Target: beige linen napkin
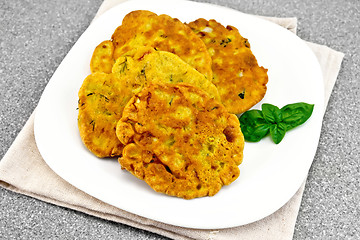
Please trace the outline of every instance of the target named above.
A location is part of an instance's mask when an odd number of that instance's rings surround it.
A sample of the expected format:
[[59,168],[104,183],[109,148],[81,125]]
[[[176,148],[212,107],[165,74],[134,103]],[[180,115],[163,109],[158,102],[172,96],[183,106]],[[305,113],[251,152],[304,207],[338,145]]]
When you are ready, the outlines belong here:
[[[121,223],[152,232],[175,239],[280,239],[292,239],[295,224],[305,184],[305,181],[297,192],[290,200],[287,204],[271,215],[261,220],[247,225],[225,229],[204,230],[183,228],[170,225],[144,218],[122,210],[107,204],[85,193],[69,184],[61,178],[49,168],[42,158],[37,148],[34,137],[34,113],[33,113],[17,137],[8,151],[0,162],[0,186],[7,189],[39,199],[43,201],[76,210],[105,219]],[[313,50],[320,63],[323,73],[324,78],[325,100],[325,108],[336,80],[341,64],[344,55],[325,46],[321,46],[313,43],[308,43],[309,47]],[[296,28],[296,18],[266,18],[294,32]],[[105,0],[98,12],[97,16],[113,6],[124,0]]]

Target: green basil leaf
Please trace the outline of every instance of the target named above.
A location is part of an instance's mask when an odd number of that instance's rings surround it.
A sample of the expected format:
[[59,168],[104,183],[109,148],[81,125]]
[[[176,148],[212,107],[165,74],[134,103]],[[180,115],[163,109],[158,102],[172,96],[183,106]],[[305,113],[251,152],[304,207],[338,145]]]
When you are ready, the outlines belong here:
[[269,133],[270,125],[268,124],[262,124],[264,125],[259,125],[254,128],[253,135],[254,135],[258,138],[262,139],[264,137]]
[[277,144],[281,142],[285,135],[286,131],[291,129],[302,124],[309,119],[313,111],[314,105],[301,102],[299,103],[289,104],[280,109],[278,107],[271,104],[262,104],[262,110],[250,110],[242,114],[239,119],[242,132],[246,141],[257,142],[270,133],[273,142]]
[[286,125],[283,123],[280,123],[276,124],[272,124],[270,127],[270,134],[273,141],[276,144],[280,143],[284,137],[287,129],[286,130]]
[[257,119],[262,119],[264,118],[262,114],[261,110],[257,110],[253,109],[254,110],[250,110],[246,111],[244,114],[243,113],[241,117],[242,119],[246,118]]
[[263,104],[262,105],[262,113],[264,117],[264,119],[270,123],[278,123],[280,122],[282,118],[280,109],[278,107],[271,104],[265,104],[267,103]]
[[264,118],[262,113],[261,110],[250,110],[242,114],[240,118],[239,117],[240,123],[243,123],[247,125],[254,125],[265,124],[267,123]]
[[243,134],[246,141],[254,142],[258,142],[259,141],[265,136],[269,133],[269,129],[270,127],[268,123],[265,120],[260,110],[249,110],[241,115],[240,119],[239,117],[240,122],[240,126]]
[[301,102],[299,103],[289,104],[280,109],[282,117],[282,122],[287,125],[286,126],[287,130],[289,130],[293,128],[302,124],[308,120],[312,114],[314,106],[313,104],[309,104]]
[[265,125],[252,126],[240,125],[244,127],[241,128],[243,134],[246,141],[253,142],[257,142],[259,141],[269,133],[270,125],[267,125],[263,124]]

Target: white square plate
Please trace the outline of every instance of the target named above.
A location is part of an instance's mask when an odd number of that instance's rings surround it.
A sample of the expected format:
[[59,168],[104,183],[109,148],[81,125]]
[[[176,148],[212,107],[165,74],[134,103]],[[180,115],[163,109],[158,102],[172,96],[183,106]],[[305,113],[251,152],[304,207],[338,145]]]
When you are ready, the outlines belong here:
[[[43,93],[36,112],[35,121],[35,137],[40,153],[48,165],[62,178],[79,189],[105,202],[129,212],[151,219],[173,225],[192,228],[211,229],[232,227],[250,223],[270,215],[285,204],[296,192],[306,177],[316,151],[320,134],[323,114],[323,83],[320,67],[315,56],[305,43],[294,34],[277,25],[256,17],[247,15],[231,9],[213,5],[186,1],[147,0],[136,0],[125,2],[109,10],[89,26],[73,47],[55,72]],[[240,167],[241,173],[239,178],[230,185],[224,187],[216,196],[187,200],[156,193],[145,183],[127,172],[122,170],[116,159],[99,159],[89,152],[82,144],[77,127],[77,112],[78,91],[85,77],[90,73],[89,64],[94,49],[101,41],[110,39],[113,32],[121,23],[124,16],[132,10],[149,10],[159,14],[167,14],[184,22],[189,22],[199,18],[214,19],[223,24],[235,26],[243,37],[248,38],[253,52],[260,65],[268,69],[269,82],[266,96],[255,108],[259,109],[262,102],[270,103],[281,107],[287,104],[298,102],[307,102],[315,105],[311,118],[304,124],[288,132],[282,142],[276,146],[268,137],[257,143],[245,143],[244,159]]]

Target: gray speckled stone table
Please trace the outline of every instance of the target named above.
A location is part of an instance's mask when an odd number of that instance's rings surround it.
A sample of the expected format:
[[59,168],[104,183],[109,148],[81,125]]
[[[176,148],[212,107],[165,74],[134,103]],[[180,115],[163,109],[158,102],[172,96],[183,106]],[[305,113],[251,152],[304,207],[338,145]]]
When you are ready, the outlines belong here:
[[[298,17],[298,35],[305,40],[326,45],[345,54],[341,70],[329,102],[325,115],[318,149],[310,171],[295,229],[294,239],[360,239],[360,183],[360,136],[360,58],[359,35],[360,19],[360,2],[356,0],[341,1],[297,0],[293,1],[279,0],[262,1],[258,0],[211,0],[207,1],[240,10],[247,13],[270,16],[287,17]],[[98,0],[63,0],[41,1],[14,0],[10,1],[0,0],[0,132],[0,158],[2,158],[38,103],[42,92],[57,67],[75,42],[90,23],[102,1]],[[123,225],[107,221],[49,204],[0,188],[0,239],[66,239],[70,238],[93,239],[164,239],[164,237]]]

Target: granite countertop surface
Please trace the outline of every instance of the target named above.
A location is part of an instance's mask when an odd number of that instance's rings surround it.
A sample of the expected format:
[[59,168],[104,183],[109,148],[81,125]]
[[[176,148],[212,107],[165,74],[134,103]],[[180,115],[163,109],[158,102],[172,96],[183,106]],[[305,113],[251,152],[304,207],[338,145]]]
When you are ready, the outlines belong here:
[[[360,239],[360,134],[360,43],[360,2],[356,0],[341,1],[297,0],[293,1],[279,0],[210,0],[204,1],[236,9],[246,13],[269,16],[298,17],[298,36],[305,40],[325,45],[345,54],[341,69],[327,108],[323,122],[319,144],[307,181],[305,190],[295,228],[293,239]],[[73,45],[88,26],[96,13],[103,0],[55,0],[49,1],[31,0],[0,0],[0,135],[0,159],[3,157],[29,117],[34,110],[46,85],[62,60]],[[117,223],[107,221],[78,212],[50,204],[0,188],[0,239],[67,239],[71,238],[90,239],[166,239],[165,237]]]

